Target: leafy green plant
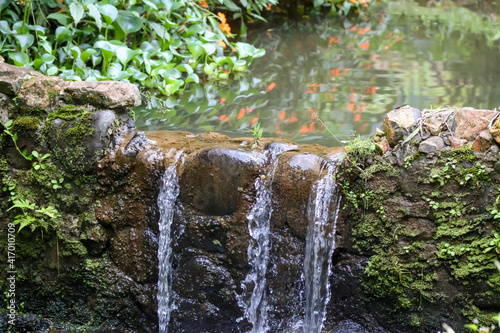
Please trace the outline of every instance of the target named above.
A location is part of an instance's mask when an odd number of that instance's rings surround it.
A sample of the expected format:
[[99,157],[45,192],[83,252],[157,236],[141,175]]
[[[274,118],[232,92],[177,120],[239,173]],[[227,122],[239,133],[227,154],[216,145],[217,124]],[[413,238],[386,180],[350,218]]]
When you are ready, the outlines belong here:
[[51,181],[52,185],[53,183],[52,188],[56,190],[58,189],[61,189],[62,187],[62,185],[60,185],[64,182],[64,178],[61,178],[57,180],[56,179],[52,179]]
[[251,148],[254,149],[259,145],[259,141],[262,136],[263,132],[263,128],[261,128],[261,125],[259,121],[257,124],[255,124],[254,128],[253,128],[251,133],[254,139],[254,143],[252,144]]
[[[21,2],[12,2],[0,7],[0,30],[2,34],[0,52],[10,63],[35,69],[47,75],[58,75],[67,80],[115,80],[135,83],[145,88],[154,88],[166,95],[183,92],[188,84],[200,82],[200,75],[205,74],[208,80],[225,80],[234,72],[245,71],[254,58],[262,56],[265,51],[244,43],[230,43],[228,39],[233,36],[224,13],[215,14],[208,9],[206,3],[201,4],[191,0],[168,2],[157,0],[120,1],[74,0],[61,1],[47,0]],[[245,13],[230,0],[225,0],[222,6],[225,10],[236,11],[243,21],[248,16],[254,19],[261,19],[256,11],[276,1],[242,1]]]
[[16,215],[13,222],[15,225],[19,225],[18,232],[20,232],[23,228],[29,226],[32,232],[37,228],[42,228],[47,232],[50,226],[54,226],[56,222],[55,220],[60,217],[59,212],[52,206],[38,208],[36,204],[31,202],[27,199],[17,199],[13,200],[13,204],[7,211],[14,209],[20,209],[22,213],[18,215]]

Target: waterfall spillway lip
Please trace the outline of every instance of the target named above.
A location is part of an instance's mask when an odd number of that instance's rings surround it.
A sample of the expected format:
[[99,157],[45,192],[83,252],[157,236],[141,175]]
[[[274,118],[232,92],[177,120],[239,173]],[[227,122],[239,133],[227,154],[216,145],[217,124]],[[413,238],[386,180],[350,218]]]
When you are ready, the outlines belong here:
[[338,158],[333,159],[326,164],[326,173],[312,186],[308,207],[308,227],[306,239],[306,245],[304,265],[305,293],[306,297],[305,314],[303,324],[303,333],[320,333],[326,316],[326,307],[330,299],[330,289],[329,278],[331,273],[332,257],[335,247],[335,235],[337,219],[340,206],[341,196],[335,180],[335,172],[341,160]]
[[158,291],[157,295],[158,305],[159,333],[168,333],[168,325],[172,308],[171,296],[172,294],[172,270],[171,266],[172,246],[172,239],[171,230],[174,214],[175,203],[179,193],[179,186],[177,174],[177,165],[182,161],[183,151],[177,151],[173,149],[168,152],[167,157],[174,154],[174,162],[166,170],[161,179],[161,186],[157,201],[160,215],[159,222],[159,229],[160,233],[158,245]]
[[285,151],[298,147],[281,144],[270,144],[264,156],[265,164],[263,171],[263,175],[257,178],[255,182],[256,193],[256,200],[251,210],[247,215],[249,233],[251,237],[247,251],[248,259],[251,268],[245,279],[241,282],[242,292],[239,298],[239,304],[244,311],[245,318],[253,325],[251,333],[263,333],[268,331],[267,316],[266,285],[266,275],[269,258],[270,242],[270,221],[272,213],[272,185],[275,173],[278,163],[278,156]]

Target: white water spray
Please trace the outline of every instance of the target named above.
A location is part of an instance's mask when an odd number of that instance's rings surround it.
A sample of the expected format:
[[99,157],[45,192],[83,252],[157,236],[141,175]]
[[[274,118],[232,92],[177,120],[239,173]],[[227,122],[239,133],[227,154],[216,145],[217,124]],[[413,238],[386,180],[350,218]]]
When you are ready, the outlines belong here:
[[272,185],[275,173],[278,163],[278,156],[285,151],[294,148],[284,145],[270,145],[266,153],[265,158],[267,165],[264,174],[255,180],[255,187],[257,191],[255,204],[247,215],[248,225],[249,231],[251,238],[248,249],[248,261],[251,266],[250,271],[241,285],[243,290],[239,300],[239,305],[243,308],[245,317],[253,326],[251,333],[265,333],[269,328],[267,322],[266,280],[266,276],[269,258],[270,242],[270,221],[272,213]]
[[[177,165],[182,155],[182,151],[178,151],[175,155],[174,159],[174,163],[167,168],[161,180],[161,186],[157,201],[160,213],[159,224],[160,237],[159,235],[158,257],[159,261],[158,290],[157,298],[158,302],[159,333],[168,333],[168,325],[172,308],[171,300],[172,286],[172,275],[171,264],[172,248],[171,227],[173,219],[175,202],[179,193],[179,189],[177,173]],[[168,155],[174,152],[171,150]]]
[[328,164],[326,174],[319,180],[314,185],[311,191],[308,207],[308,218],[309,222],[306,239],[306,247],[304,265],[306,304],[303,328],[303,333],[320,333],[326,316],[326,306],[330,299],[330,290],[329,277],[331,273],[332,257],[335,246],[335,232],[341,197],[334,175],[340,160],[336,160]]

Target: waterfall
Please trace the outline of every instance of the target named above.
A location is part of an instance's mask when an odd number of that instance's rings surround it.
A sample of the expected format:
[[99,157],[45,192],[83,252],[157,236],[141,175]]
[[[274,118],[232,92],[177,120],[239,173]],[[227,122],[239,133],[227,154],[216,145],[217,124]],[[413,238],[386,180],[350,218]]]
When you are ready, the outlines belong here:
[[[339,210],[341,196],[334,177],[337,166],[340,164],[340,160],[335,160],[327,164],[327,171],[325,175],[313,185],[308,206],[308,218],[309,222],[306,239],[306,245],[304,265],[305,291],[306,304],[303,328],[303,333],[320,333],[326,316],[326,306],[330,298],[330,287],[328,279],[331,273],[332,256],[335,246],[335,234],[337,218]],[[330,208],[335,210],[330,214]]]
[[270,240],[270,222],[272,211],[272,185],[276,168],[278,164],[278,156],[285,151],[294,148],[289,146],[281,144],[270,144],[264,158],[267,163],[264,174],[257,178],[255,182],[256,193],[256,200],[250,212],[246,215],[249,231],[251,238],[247,252],[248,256],[248,262],[252,267],[241,285],[243,292],[239,299],[239,303],[244,311],[244,315],[253,326],[251,333],[265,333],[269,328],[267,324],[267,307],[265,287],[266,287],[266,274],[269,260]]
[[[161,180],[161,186],[157,201],[160,213],[159,224],[159,229],[160,233],[158,251],[159,268],[158,281],[158,292],[157,297],[158,303],[159,333],[168,333],[168,325],[172,308],[171,300],[172,284],[171,255],[172,257],[171,236],[171,227],[173,219],[175,202],[179,193],[179,189],[177,173],[177,165],[182,155],[182,151],[175,152],[174,163],[167,168]],[[176,150],[170,150],[167,156],[173,153]]]

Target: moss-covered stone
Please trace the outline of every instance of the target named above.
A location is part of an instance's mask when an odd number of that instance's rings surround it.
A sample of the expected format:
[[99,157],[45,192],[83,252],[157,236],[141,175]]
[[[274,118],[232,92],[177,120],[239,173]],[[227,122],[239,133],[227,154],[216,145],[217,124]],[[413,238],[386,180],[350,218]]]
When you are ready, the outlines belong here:
[[[362,280],[366,297],[378,308],[385,307],[387,311],[381,320],[388,321],[390,327],[399,327],[395,331],[418,332],[425,327],[439,329],[443,317],[449,318],[448,324],[459,327],[477,317],[485,326],[494,323],[490,313],[500,310],[500,303],[487,300],[500,298],[500,291],[494,261],[500,258],[496,248],[495,238],[499,233],[498,224],[494,218],[497,193],[490,188],[500,182],[500,177],[490,160],[484,159],[469,146],[443,151],[433,158],[412,154],[412,148],[408,143],[405,147],[399,146],[382,158],[365,159],[365,164],[352,165],[353,158],[347,157],[345,169],[339,176],[351,215],[347,222],[352,226],[353,248],[370,257]],[[407,202],[411,202],[411,208],[405,209]],[[477,298],[471,297],[471,289],[476,294]]]

